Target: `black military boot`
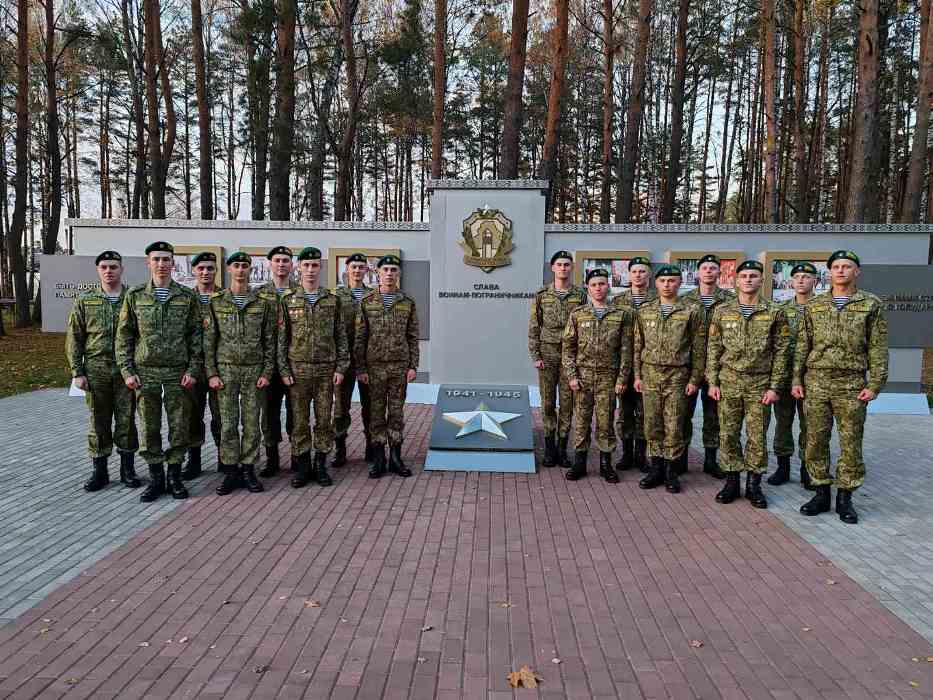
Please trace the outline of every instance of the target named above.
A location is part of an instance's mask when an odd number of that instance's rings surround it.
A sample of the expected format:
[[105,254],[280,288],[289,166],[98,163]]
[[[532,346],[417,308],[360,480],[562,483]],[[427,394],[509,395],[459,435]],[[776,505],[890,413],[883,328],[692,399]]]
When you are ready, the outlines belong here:
[[216,493],[221,496],[228,495],[243,485],[243,475],[240,465],[230,465],[228,466],[221,484],[216,487]]
[[724,504],[732,503],[740,494],[741,489],[740,478],[740,473],[731,471],[725,473],[725,482],[723,487],[717,494],[715,498],[716,502]]
[[604,452],[600,451],[600,475],[609,483],[619,483],[619,478],[617,473],[612,464],[612,452]]
[[278,446],[277,445],[273,447],[267,446],[266,449],[266,461],[265,466],[259,471],[259,476],[265,478],[269,478],[276,475],[279,471],[280,465]]
[[572,465],[565,476],[566,480],[571,481],[576,481],[587,475],[587,450],[582,451],[575,451],[574,460]]
[[373,444],[370,439],[368,435],[366,437],[364,458],[367,463],[371,463],[374,458]]
[[218,450],[217,473],[222,474],[226,474],[230,467],[224,463],[221,459],[219,455],[219,451]]
[[816,494],[806,503],[800,507],[800,512],[805,515],[810,516],[815,516],[821,513],[830,511],[831,505],[831,490],[829,485],[821,485],[815,487]]
[[107,465],[108,457],[96,457],[92,459],[93,467],[92,476],[85,483],[83,487],[86,492],[95,492],[100,490],[110,483],[109,474]]
[[800,472],[800,480],[801,486],[807,490],[816,490],[812,483],[809,473],[804,461],[801,459]]
[[766,498],[761,488],[761,484],[762,474],[749,472],[747,474],[745,490],[745,498],[750,501],[751,505],[756,508],[762,509],[766,509],[768,505]]
[[685,447],[684,451],[678,459],[673,461],[675,470],[678,475],[683,475],[689,471],[688,460],[689,452],[689,448]]
[[666,475],[666,466],[665,461],[662,457],[656,456],[651,457],[649,470],[646,475],[639,482],[640,489],[652,489],[664,483]]
[[315,452],[314,461],[315,472],[317,483],[322,486],[331,486],[333,481],[327,470],[327,452]]
[[293,456],[292,461],[292,466],[293,476],[291,480],[291,486],[294,488],[301,488],[307,485],[311,479],[310,470],[311,472],[311,457],[310,452]]
[[390,454],[389,458],[388,471],[402,477],[408,477],[412,475],[411,470],[403,463],[401,456],[401,443],[390,446]]
[[134,463],[134,453],[130,452],[119,452],[121,461],[120,470],[120,479],[123,484],[129,488],[138,488],[142,485],[135,472]]
[[767,480],[767,484],[775,486],[781,485],[789,481],[790,475],[790,456],[778,456],[777,459],[778,467],[772,475]]
[[192,447],[187,450],[188,456],[188,460],[180,476],[181,480],[190,480],[198,477],[202,474],[201,447]]
[[372,479],[378,479],[386,473],[386,462],[385,449],[382,444],[372,443],[372,460],[368,476]]
[[160,496],[165,493],[166,485],[164,466],[161,464],[149,465],[150,480],[149,484],[140,496],[140,501],[144,503],[153,502]]
[[331,461],[331,468],[338,468],[344,466],[347,460],[346,441],[346,436],[335,438],[335,444],[334,455]]
[[174,499],[187,499],[189,494],[183,483],[181,474],[182,470],[181,463],[177,464],[169,464],[167,468],[167,479],[168,487]]
[[845,489],[837,488],[836,501],[836,512],[842,522],[849,524],[856,524],[858,521],[858,515],[852,503],[852,491]]
[[544,454],[541,466],[549,468],[556,466],[558,462],[556,443],[555,438],[550,435],[545,435],[544,442],[545,440]]
[[636,439],[634,443],[634,466],[642,472],[646,472],[648,469],[648,460],[646,455],[647,447],[647,441],[642,439]]
[[679,476],[680,472],[675,461],[666,461],[666,473],[665,484],[666,490],[670,493],[675,494],[680,492]]
[[623,471],[630,469],[634,466],[634,439],[627,438],[622,440],[622,454],[615,466],[616,470]]
[[703,472],[712,476],[717,479],[721,479],[725,478],[725,474],[720,468],[717,458],[717,448],[705,448],[705,456],[703,468]]
[[557,463],[564,468],[571,468],[572,464],[567,454],[568,436],[558,438],[557,444]]
[[240,467],[242,468],[243,482],[247,490],[252,493],[264,492],[264,488],[261,482],[257,479],[253,464],[244,464]]

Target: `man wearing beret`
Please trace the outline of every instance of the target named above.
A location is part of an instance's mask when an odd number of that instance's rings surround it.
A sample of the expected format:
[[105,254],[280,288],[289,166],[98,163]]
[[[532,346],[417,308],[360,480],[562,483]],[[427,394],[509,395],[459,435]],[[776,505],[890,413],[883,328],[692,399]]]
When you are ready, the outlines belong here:
[[126,291],[122,283],[122,258],[116,251],[108,250],[98,255],[95,262],[101,289],[86,292],[76,299],[68,320],[65,348],[66,356],[75,384],[84,391],[90,414],[88,444],[93,466],[92,476],[84,485],[85,491],[94,492],[109,484],[108,460],[115,442],[120,456],[120,481],[130,488],[140,487],[134,468],[134,455],[139,446],[135,420],[135,396],[124,383],[116,362],[114,349],[118,319]]
[[[805,461],[806,429],[806,420],[803,409],[803,401],[795,398],[789,390],[781,393],[778,401],[774,406],[776,421],[773,445],[779,468],[766,480],[771,485],[781,485],[790,479],[790,459],[794,452],[793,427],[795,413],[799,423],[799,434],[800,482],[805,488],[812,489]],[[791,335],[789,368],[792,366],[797,332],[804,308],[813,296],[813,291],[818,279],[819,274],[815,266],[809,262],[795,264],[791,271],[791,283],[795,293],[793,298],[787,300],[781,305],[789,324]]]
[[587,453],[590,442],[594,406],[596,410],[596,442],[600,455],[600,474],[608,483],[618,483],[619,479],[612,462],[612,454],[616,441],[613,425],[615,398],[625,390],[631,370],[632,311],[624,307],[608,304],[609,274],[605,269],[597,268],[587,272],[586,281],[589,303],[572,311],[562,339],[563,367],[571,389],[574,393],[574,462],[566,476],[567,480],[575,481],[585,476],[587,469]]
[[[340,299],[326,288],[320,288],[321,252],[317,247],[304,247],[298,256],[301,286],[286,292],[282,298],[283,323],[278,332],[278,370],[285,385],[289,387],[289,399],[292,411],[293,425],[290,433],[293,474],[291,485],[296,488],[304,487],[309,481],[316,481],[323,486],[331,486],[332,480],[327,470],[327,455],[333,448],[334,435],[332,417],[334,389],[340,386],[349,366],[349,350],[347,345],[343,305]],[[313,405],[314,415],[313,441],[309,415]]]
[[407,393],[407,383],[415,380],[419,361],[419,326],[415,301],[399,289],[401,261],[397,255],[385,255],[378,262],[379,288],[371,291],[362,298],[357,316],[354,349],[357,378],[362,384],[369,384],[373,459],[369,474],[370,478],[380,478],[386,471],[385,444],[389,445],[388,471],[403,477],[411,476],[411,472],[402,460],[401,453],[404,431],[404,405]]
[[[763,265],[758,261],[746,260],[737,267],[737,297],[717,306],[710,318],[706,371],[709,396],[719,404],[721,458],[726,477],[725,483],[715,500],[726,505],[739,496],[741,471],[747,473],[745,496],[755,508],[767,508],[767,501],[761,487],[761,479],[767,468],[767,434],[771,408],[777,401],[780,394],[788,391],[790,331],[783,311],[779,305],[762,299],[760,292],[763,279]],[[744,454],[741,443],[743,422],[747,438]]]
[[[798,332],[794,358],[792,392],[795,398],[803,400],[807,421],[806,465],[817,494],[799,509],[804,515],[814,516],[831,509],[831,484],[837,485],[836,513],[844,523],[857,524],[858,516],[852,502],[852,493],[864,483],[865,467],[862,455],[863,432],[868,403],[877,397],[888,378],[888,347],[887,324],[879,297],[856,288],[861,266],[859,258],[853,251],[841,250],[833,253],[827,261],[831,282],[830,291],[811,300],[804,309]],[[836,465],[835,480],[830,474],[830,437],[834,420],[838,428],[841,453]]]
[[244,483],[249,492],[259,492],[264,489],[253,471],[261,442],[260,409],[264,393],[275,368],[276,348],[275,330],[279,313],[277,296],[260,290],[251,290],[249,286],[251,259],[245,252],[234,252],[226,260],[229,285],[227,290],[214,292],[211,296],[205,323],[205,370],[212,392],[218,396],[221,414],[222,436],[220,447],[220,459],[227,467],[224,479],[217,489],[218,495],[227,495]]
[[[210,405],[211,419],[210,424],[211,432],[215,445],[219,449],[221,437],[221,415],[216,393],[209,390],[207,378],[203,373],[196,377],[196,383],[192,389],[192,404],[190,432],[190,445],[188,449],[188,460],[182,472],[183,481],[198,477],[202,471],[201,449],[205,441],[204,415],[206,407]],[[216,290],[216,281],[217,261],[215,253],[207,251],[195,255],[191,262],[196,284],[194,291],[199,298],[203,324],[206,329],[210,317],[210,297]],[[222,473],[224,469],[223,460],[218,458],[218,471]]]
[[651,489],[665,483],[669,493],[679,493],[678,463],[686,449],[683,427],[688,397],[696,393],[704,375],[707,337],[706,326],[701,309],[677,296],[682,278],[682,271],[676,265],[664,265],[654,273],[658,298],[643,304],[636,313],[633,361],[636,390],[643,394],[645,430],[651,462],[648,473],[639,483],[640,488]]
[[[346,442],[351,422],[350,413],[353,391],[356,380],[356,370],[353,360],[352,350],[355,338],[356,315],[362,298],[371,291],[363,282],[369,268],[366,256],[361,253],[354,253],[346,259],[347,284],[336,286],[333,291],[342,303],[348,346],[351,350],[351,363],[343,382],[335,389],[334,411],[335,447],[332,467],[340,467],[346,463]],[[369,389],[366,384],[358,383],[362,421],[365,439],[365,460],[372,460]]]
[[[702,439],[705,451],[703,471],[717,478],[724,478],[717,461],[717,451],[720,439],[717,403],[710,398],[707,391],[707,385],[703,381],[698,392],[689,397],[684,423],[685,442],[688,447],[691,443],[693,431],[693,420],[698,398],[702,400],[703,412]],[[711,316],[716,307],[734,298],[731,292],[719,288],[718,283],[721,263],[719,257],[713,254],[705,254],[698,261],[698,287],[682,296],[684,300],[697,306],[700,310],[707,332]],[[677,469],[682,473],[687,470],[687,451],[684,451]]]
[[[170,244],[160,241],[151,244],[145,249],[151,280],[128,290],[123,304],[117,330],[116,353],[118,364],[127,386],[136,392],[139,414],[143,429],[143,449],[140,453],[149,466],[150,483],[139,499],[150,503],[166,491],[166,460],[168,464],[168,487],[175,499],[187,498],[188,494],[181,480],[181,464],[188,446],[191,408],[191,390],[203,365],[202,318],[198,299],[193,292],[172,280],[171,275],[174,265],[174,250]],[[161,433],[163,404],[167,415],[169,448],[163,452]]]
[[[635,467],[643,471],[647,470],[646,452],[648,444],[644,438],[644,422],[642,397],[634,388],[633,383],[629,382],[619,400],[619,409],[615,426],[616,433],[622,442],[622,455],[615,468],[622,471]],[[613,305],[628,309],[633,316],[640,306],[656,297],[656,291],[651,288],[651,262],[647,257],[635,256],[628,262],[630,288],[612,300]]]
[[[530,357],[538,372],[545,440],[544,467],[552,467],[556,465],[569,467],[566,450],[573,412],[573,396],[562,367],[562,337],[571,312],[586,303],[586,292],[572,284],[573,258],[567,250],[560,250],[553,254],[550,263],[555,280],[537,291],[531,305],[528,332],[528,344]],[[557,406],[559,397],[559,415]]]
[[[292,416],[287,387],[283,382],[277,368],[266,390],[262,406],[261,419],[266,458],[266,463],[260,472],[261,477],[271,477],[278,473],[280,467],[279,444],[282,440],[281,410],[284,399],[286,414],[286,432],[291,436],[292,426]],[[281,245],[271,248],[266,256],[269,261],[271,279],[261,287],[261,291],[267,295],[276,295],[280,300],[286,292],[300,288],[293,275],[293,251],[286,246]],[[284,319],[279,319],[278,329],[284,324]]]

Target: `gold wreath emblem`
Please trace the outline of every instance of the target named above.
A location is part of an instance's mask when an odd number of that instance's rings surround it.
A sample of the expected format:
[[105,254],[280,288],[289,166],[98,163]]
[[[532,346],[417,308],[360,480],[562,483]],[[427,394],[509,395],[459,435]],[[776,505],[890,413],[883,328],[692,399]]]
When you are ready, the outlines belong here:
[[514,248],[512,240],[512,222],[498,210],[493,210],[486,207],[475,211],[464,221],[462,237],[458,242],[464,253],[464,264],[478,267],[488,273],[499,267],[510,265],[511,261],[509,254]]

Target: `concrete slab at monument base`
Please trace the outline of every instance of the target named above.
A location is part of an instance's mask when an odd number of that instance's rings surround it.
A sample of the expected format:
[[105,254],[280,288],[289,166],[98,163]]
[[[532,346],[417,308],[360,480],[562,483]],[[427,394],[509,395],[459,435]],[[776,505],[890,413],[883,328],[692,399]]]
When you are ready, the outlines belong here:
[[424,465],[424,470],[451,471],[464,471],[516,473],[536,473],[535,456],[534,452],[484,452],[448,450],[429,450]]

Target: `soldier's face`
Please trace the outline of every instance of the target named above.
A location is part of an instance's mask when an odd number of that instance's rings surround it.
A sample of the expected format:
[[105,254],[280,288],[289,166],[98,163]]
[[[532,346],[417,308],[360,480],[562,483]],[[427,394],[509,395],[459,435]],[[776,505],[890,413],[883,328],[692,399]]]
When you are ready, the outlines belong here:
[[272,256],[270,264],[273,276],[279,278],[279,279],[287,277],[292,273],[293,266],[292,259],[290,256],[283,254],[277,254]]
[[703,262],[698,269],[698,277],[701,283],[705,285],[711,285],[718,282],[720,271],[720,267],[718,264],[711,262]]
[[103,286],[112,287],[119,284],[122,278],[122,266],[120,262],[114,261],[102,260],[97,266],[97,273]]
[[228,266],[228,274],[231,280],[239,284],[244,284],[248,281],[251,267],[250,263],[243,261],[236,261],[229,265]]
[[197,281],[200,285],[207,286],[211,285],[215,279],[216,265],[212,262],[201,262],[193,268]]
[[591,299],[598,302],[604,302],[608,294],[609,288],[608,280],[604,277],[594,277],[587,283],[588,293]]
[[736,282],[739,291],[745,294],[756,294],[762,285],[763,275],[756,270],[751,270],[747,269],[740,272],[737,277]]
[[568,280],[572,272],[573,264],[570,260],[564,258],[560,258],[551,265],[552,273],[553,271],[555,279]]
[[386,264],[379,268],[378,275],[379,273],[380,286],[388,288],[393,288],[397,287],[399,278],[400,270],[399,266],[390,264]]
[[660,295],[669,298],[677,295],[677,293],[681,285],[682,279],[680,276],[672,275],[666,275],[656,278],[656,287]]
[[318,284],[321,266],[320,260],[302,260],[299,264],[300,275],[303,283],[314,285]]
[[837,285],[844,286],[854,283],[860,273],[860,268],[853,261],[845,259],[840,259],[834,261],[830,269],[830,273],[833,284]]
[[792,276],[792,286],[795,293],[803,295],[809,295],[815,287],[817,280],[817,276],[803,272],[799,272]]
[[165,252],[151,252],[148,258],[148,265],[151,273],[154,278],[160,278],[164,279],[170,275],[174,265],[173,254]]
[[650,273],[649,269],[643,265],[629,266],[629,277],[632,287],[643,289],[647,287]]
[[347,273],[349,281],[352,286],[359,286],[362,284],[368,268],[367,264],[363,262],[352,262],[347,265]]

